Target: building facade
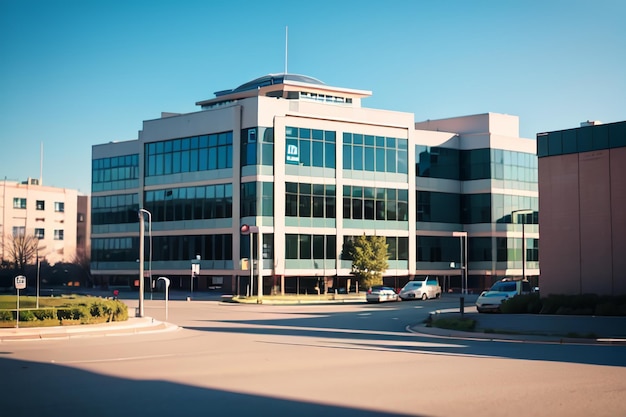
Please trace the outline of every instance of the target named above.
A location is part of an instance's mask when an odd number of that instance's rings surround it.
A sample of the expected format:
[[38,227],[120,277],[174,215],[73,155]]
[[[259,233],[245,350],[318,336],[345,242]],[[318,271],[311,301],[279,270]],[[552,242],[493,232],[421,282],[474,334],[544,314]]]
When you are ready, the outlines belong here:
[[60,262],[73,262],[78,254],[89,254],[89,241],[86,237],[89,226],[90,213],[88,196],[79,195],[77,190],[45,186],[36,179],[30,179],[24,182],[11,181],[3,180],[0,189],[0,230],[2,238],[1,252],[3,261],[13,262],[6,247],[12,236],[25,235],[33,235],[39,239],[39,258],[53,264]]
[[[538,276],[537,165],[535,140],[519,138],[519,118],[495,113],[414,123],[414,114],[361,107],[361,101],[372,94],[368,91],[329,86],[313,78],[289,73],[264,76],[231,90],[217,92],[215,98],[198,102],[199,112],[183,114],[164,113],[160,119],[145,121],[137,139],[93,146],[92,155],[92,274],[101,277],[102,283],[136,283],[138,276],[138,209],[143,209],[146,217],[145,270],[150,277],[168,276],[174,286],[189,288],[193,280],[190,261],[198,256],[201,270],[194,287],[222,286],[239,294],[250,292],[251,271],[244,269],[246,259],[254,258],[252,274],[263,274],[263,292],[314,292],[316,288],[350,287],[351,262],[341,255],[345,241],[361,234],[384,236],[388,244],[389,264],[384,280],[397,288],[416,275],[438,276],[446,290],[482,290],[498,278],[509,275]],[[242,225],[256,226],[258,233],[241,235]],[[513,215],[517,209],[531,214]],[[526,256],[521,254],[524,235]]]
[[588,122],[577,128],[537,134],[542,242],[540,259],[542,267],[541,276],[543,294],[578,294],[623,295],[626,291],[626,122],[603,124]]

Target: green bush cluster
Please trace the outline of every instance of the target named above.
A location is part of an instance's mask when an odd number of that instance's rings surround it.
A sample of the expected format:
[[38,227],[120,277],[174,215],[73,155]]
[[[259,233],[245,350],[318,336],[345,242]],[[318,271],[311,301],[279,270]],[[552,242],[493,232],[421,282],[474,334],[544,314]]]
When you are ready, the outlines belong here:
[[[116,321],[124,321],[128,319],[128,308],[122,301],[105,299],[96,299],[87,303],[82,303],[65,307],[36,309],[30,309],[20,310],[20,321],[35,321],[58,320],[61,325],[66,321],[78,322],[82,324]],[[15,312],[8,310],[0,310],[0,321],[11,321],[15,320]]]
[[513,297],[502,302],[501,309],[502,313],[515,314],[525,313],[540,314],[616,316],[626,316],[626,296],[601,296],[593,294],[571,295],[550,295],[546,297],[540,298],[538,294],[527,294]]
[[501,312],[508,314],[523,314],[527,313],[536,314],[540,312],[542,308],[542,302],[538,293],[531,294],[519,295],[503,301],[500,308]]

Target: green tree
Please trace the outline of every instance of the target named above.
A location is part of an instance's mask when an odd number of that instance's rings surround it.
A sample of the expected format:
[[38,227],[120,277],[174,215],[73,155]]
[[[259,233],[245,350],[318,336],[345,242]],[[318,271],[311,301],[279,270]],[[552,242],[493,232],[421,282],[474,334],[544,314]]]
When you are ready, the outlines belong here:
[[388,248],[385,237],[379,236],[366,236],[365,234],[356,238],[353,245],[352,256],[352,274],[356,276],[360,282],[361,287],[365,288],[369,288],[375,285],[382,285],[382,279],[383,273],[388,269]]

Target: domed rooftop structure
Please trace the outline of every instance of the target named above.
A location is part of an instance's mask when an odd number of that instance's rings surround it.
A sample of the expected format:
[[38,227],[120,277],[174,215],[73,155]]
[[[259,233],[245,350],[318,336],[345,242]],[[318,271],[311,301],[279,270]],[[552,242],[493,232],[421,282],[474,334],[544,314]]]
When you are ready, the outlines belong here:
[[325,83],[315,78],[303,75],[284,73],[280,73],[278,74],[269,74],[245,83],[234,89],[215,92],[216,97],[224,96],[224,95],[246,91],[252,90],[271,85],[282,84],[286,81],[292,81],[309,84],[320,85],[325,85]]

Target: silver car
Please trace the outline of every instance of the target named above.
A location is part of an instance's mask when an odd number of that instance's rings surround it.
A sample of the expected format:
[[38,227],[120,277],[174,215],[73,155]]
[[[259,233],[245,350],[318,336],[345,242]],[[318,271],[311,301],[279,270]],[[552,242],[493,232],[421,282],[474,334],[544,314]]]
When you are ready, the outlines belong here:
[[410,281],[400,290],[399,297],[403,300],[408,300],[417,299],[426,300],[430,298],[438,298],[441,296],[442,290],[437,278],[432,278],[426,277],[418,280]]
[[389,301],[398,301],[398,295],[393,288],[384,286],[374,286],[369,289],[366,295],[366,301],[370,303],[377,303]]

